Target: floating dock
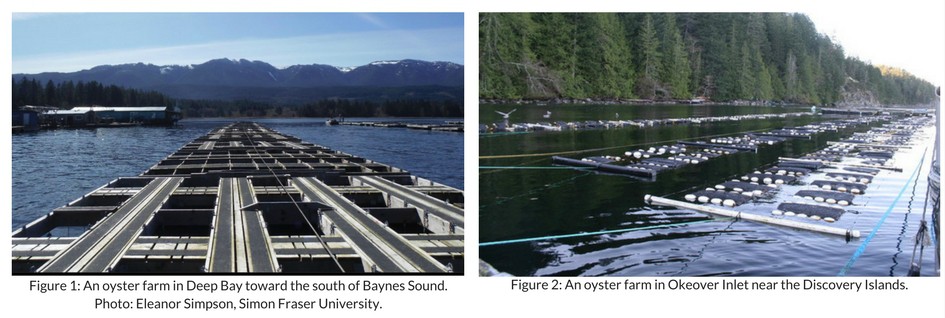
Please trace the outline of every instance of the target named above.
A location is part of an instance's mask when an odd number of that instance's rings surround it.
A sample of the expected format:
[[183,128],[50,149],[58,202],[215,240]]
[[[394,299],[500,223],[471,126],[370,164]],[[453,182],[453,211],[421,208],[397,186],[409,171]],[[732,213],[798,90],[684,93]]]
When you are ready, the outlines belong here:
[[[887,146],[878,149],[911,149],[924,141],[912,138],[925,127],[931,125],[931,119],[926,117],[908,117],[876,127],[865,133],[858,133],[840,142],[830,143],[827,147],[806,155],[802,159],[782,158],[770,168],[741,176],[741,181],[734,180],[685,195],[685,199],[691,203],[648,195],[643,198],[647,204],[668,206],[715,215],[743,219],[756,222],[843,236],[849,239],[860,237],[860,231],[812,224],[816,221],[837,222],[847,212],[847,208],[856,204],[869,204],[855,201],[870,201],[866,199],[855,200],[867,194],[867,189],[881,170],[899,170],[889,166],[895,153],[878,150],[876,145]],[[779,204],[771,212],[772,216],[757,215],[733,209],[738,206],[754,201],[760,201],[759,197]],[[777,202],[770,193],[781,191],[782,186],[794,185],[796,189],[793,195],[799,202]],[[701,205],[708,203],[724,206],[723,208]],[[860,139],[861,143],[849,142]],[[786,217],[797,217],[792,220]]]
[[442,124],[420,124],[400,122],[383,122],[361,121],[341,121],[339,125],[373,127],[396,128],[405,128],[419,130],[441,131],[450,132],[463,132],[463,122],[453,121],[448,121]]
[[[697,165],[717,157],[742,152],[758,152],[759,148],[784,142],[791,138],[809,139],[819,133],[869,125],[879,122],[891,120],[890,116],[877,116],[854,119],[830,121],[798,127],[791,127],[764,132],[694,141],[678,141],[674,144],[658,145],[645,149],[629,150],[620,155],[607,155],[575,159],[555,156],[551,158],[553,164],[562,166],[596,170],[605,173],[621,175],[655,181],[658,174],[690,165]],[[836,146],[800,159],[806,161],[835,161],[861,144],[849,144],[851,146]],[[891,156],[892,152],[884,151],[862,151],[859,155],[875,159],[869,166],[879,165]],[[808,164],[792,162],[777,168],[791,174],[810,172],[808,168],[796,166],[810,166]],[[792,182],[793,176],[756,176],[748,175],[745,180],[762,178],[779,183]],[[846,145],[854,138],[873,140],[867,135],[856,134],[851,138],[838,145]],[[888,148],[897,149],[904,147],[900,144],[883,144]]]
[[139,273],[178,272],[242,273],[253,272],[321,273],[463,273],[464,241],[463,191],[411,175],[404,170],[306,142],[253,123],[233,123],[194,140],[138,176],[117,179],[12,232],[12,260],[14,273],[48,272]]

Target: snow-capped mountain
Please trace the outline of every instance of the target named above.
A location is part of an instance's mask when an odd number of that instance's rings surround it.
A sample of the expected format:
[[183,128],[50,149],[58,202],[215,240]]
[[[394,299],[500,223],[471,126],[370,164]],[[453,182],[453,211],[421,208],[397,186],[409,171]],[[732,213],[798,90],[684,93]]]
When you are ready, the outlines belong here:
[[463,65],[447,62],[431,62],[407,59],[395,61],[379,61],[356,67],[339,67],[319,64],[295,65],[283,68],[277,68],[265,62],[220,58],[200,64],[186,65],[165,65],[161,66],[143,63],[99,66],[76,72],[64,73],[15,74],[13,78],[18,79],[22,77],[33,78],[43,82],[50,80],[54,82],[71,81],[93,81],[133,88],[161,90],[162,87],[187,85],[227,87],[348,87],[352,86],[385,87],[428,86],[447,86],[454,87],[463,85]]

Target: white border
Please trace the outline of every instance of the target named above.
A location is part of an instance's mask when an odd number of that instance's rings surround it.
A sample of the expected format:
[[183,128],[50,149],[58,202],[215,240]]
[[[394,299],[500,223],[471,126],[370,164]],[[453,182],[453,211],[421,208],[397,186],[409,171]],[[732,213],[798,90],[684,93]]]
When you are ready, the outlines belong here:
[[[478,191],[478,139],[476,135],[478,119],[478,30],[478,12],[502,11],[507,12],[545,11],[608,12],[673,11],[677,12],[768,11],[788,11],[833,10],[847,14],[890,6],[917,4],[942,13],[939,25],[945,30],[945,11],[940,0],[920,0],[840,2],[824,5],[825,1],[750,1],[746,0],[626,1],[587,0],[571,2],[510,0],[460,1],[405,0],[379,1],[298,1],[287,0],[238,1],[120,1],[114,0],[80,1],[57,0],[53,1],[9,1],[4,4],[5,11],[0,20],[5,47],[3,69],[11,74],[11,12],[216,12],[220,11],[269,12],[465,12],[466,121],[465,152],[465,179],[467,227],[466,276],[445,278],[450,291],[445,293],[389,293],[367,296],[381,299],[387,307],[377,314],[399,317],[434,315],[478,316],[496,314],[504,316],[589,316],[606,314],[633,316],[658,314],[671,316],[723,314],[727,317],[784,317],[841,315],[874,317],[888,315],[924,314],[929,317],[945,317],[945,284],[943,278],[904,278],[911,290],[904,292],[773,292],[729,291],[705,292],[668,291],[634,292],[512,292],[509,278],[478,278]],[[29,280],[37,277],[10,277],[10,262],[0,262],[4,309],[11,315],[75,315],[77,311],[107,316],[207,315],[198,311],[97,311],[89,309],[92,296],[117,297],[109,294],[41,294],[28,291]],[[0,206],[10,207],[10,155],[2,156],[2,184],[0,188]],[[328,314],[342,316],[379,316],[368,312],[353,312],[292,311],[277,314]],[[11,76],[3,77],[2,101],[9,108]],[[6,142],[0,143],[3,153],[11,154],[9,130],[3,130]],[[140,280],[135,277],[90,277],[96,281]],[[148,298],[179,297],[181,293],[147,293]],[[405,282],[409,277],[369,278],[378,281]],[[272,281],[284,278],[241,277],[234,280]],[[333,277],[306,276],[299,279],[313,281],[331,281]],[[261,311],[236,311],[237,317],[270,313]],[[209,282],[233,278],[216,277],[186,277]],[[331,297],[361,297],[359,293],[335,293]],[[862,280],[858,278],[815,278],[827,281]],[[780,278],[748,278],[753,281],[780,281]],[[10,127],[10,116],[0,116],[5,127]],[[0,244],[10,246],[9,237],[1,236]],[[43,281],[72,280],[44,276]],[[580,281],[603,281],[609,278],[586,278]],[[555,278],[536,278],[529,281],[550,281]],[[2,223],[9,227],[10,217],[4,217]],[[441,278],[420,278],[424,281],[436,281]],[[650,282],[652,278],[630,278]],[[719,280],[691,278],[695,281]],[[364,277],[339,279],[346,281]]]

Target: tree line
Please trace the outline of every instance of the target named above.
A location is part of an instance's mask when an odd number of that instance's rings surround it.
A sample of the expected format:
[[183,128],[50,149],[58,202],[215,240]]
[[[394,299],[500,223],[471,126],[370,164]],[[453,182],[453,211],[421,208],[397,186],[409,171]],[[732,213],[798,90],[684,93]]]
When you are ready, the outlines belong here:
[[158,92],[130,89],[114,85],[105,85],[96,81],[85,82],[81,81],[76,82],[68,81],[57,83],[50,81],[44,84],[34,79],[24,78],[14,80],[12,86],[12,95],[14,109],[28,105],[67,108],[78,106],[125,106],[129,107],[150,106],[175,106],[180,107],[183,117],[322,117],[336,116],[357,117],[463,117],[462,102],[456,99],[435,100],[415,99],[398,99],[377,101],[354,99],[327,99],[301,104],[274,105],[270,103],[247,100],[226,101],[222,100],[192,100],[184,99],[176,100]]
[[484,98],[518,99],[575,98],[634,98],[664,100],[702,97],[717,101],[743,100],[822,104],[831,104],[864,96],[872,102],[888,104],[926,104],[934,98],[934,86],[901,70],[874,66],[845,54],[842,47],[817,31],[812,21],[804,14],[777,13],[481,13],[479,22],[480,96]]
[[158,92],[129,89],[114,85],[104,85],[96,81],[85,82],[81,81],[76,82],[70,81],[54,83],[50,80],[44,84],[36,80],[24,77],[19,80],[13,80],[12,89],[13,108],[29,105],[36,106],[49,106],[66,108],[70,107],[95,105],[102,106],[128,106],[132,107],[145,106],[163,106],[172,104],[172,99]]
[[420,100],[392,100],[376,101],[353,99],[326,99],[299,105],[273,105],[269,103],[247,100],[229,101],[207,100],[184,100],[177,103],[185,117],[333,117],[463,117],[463,107],[460,101],[450,99],[440,101]]

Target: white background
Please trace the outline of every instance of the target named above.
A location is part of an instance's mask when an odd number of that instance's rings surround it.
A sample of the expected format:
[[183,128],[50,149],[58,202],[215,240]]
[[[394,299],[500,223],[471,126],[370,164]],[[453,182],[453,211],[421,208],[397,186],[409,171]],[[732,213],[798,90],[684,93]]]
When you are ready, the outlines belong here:
[[[214,12],[218,11],[275,12],[465,12],[466,121],[465,152],[465,181],[467,214],[465,277],[340,277],[347,282],[365,279],[381,282],[405,282],[411,279],[427,282],[446,280],[449,291],[442,293],[277,293],[206,294],[202,293],[41,293],[29,291],[29,281],[61,282],[93,280],[98,282],[196,280],[215,282],[225,279],[232,281],[280,281],[284,279],[329,282],[340,278],[322,276],[280,277],[206,277],[194,276],[180,277],[90,276],[70,277],[42,276],[10,277],[10,262],[0,262],[0,276],[3,280],[0,301],[5,314],[62,317],[88,313],[113,317],[133,315],[143,317],[208,315],[203,311],[94,310],[94,299],[99,297],[132,299],[143,297],[156,300],[192,298],[237,300],[241,298],[271,299],[280,297],[300,299],[324,297],[356,300],[370,298],[381,301],[384,309],[376,313],[364,311],[230,311],[209,312],[214,315],[258,316],[262,314],[403,317],[410,316],[461,316],[532,317],[595,316],[610,315],[624,317],[658,315],[671,317],[688,315],[738,317],[875,317],[920,314],[924,317],[945,317],[945,285],[942,278],[902,278],[910,289],[905,292],[859,292],[813,291],[778,292],[746,291],[679,291],[533,292],[524,293],[511,290],[511,278],[477,278],[478,210],[478,159],[477,131],[478,53],[477,12],[504,11],[569,11],[592,12],[668,11],[691,12],[752,11],[825,12],[834,11],[840,14],[856,14],[864,10],[884,10],[883,6],[915,5],[923,16],[930,10],[936,10],[935,28],[916,32],[932,33],[930,45],[944,46],[945,8],[940,0],[860,1],[682,1],[574,1],[570,4],[547,1],[496,0],[478,1],[294,1],[277,0],[257,1],[74,1],[5,1],[0,26],[4,44],[2,70],[11,75],[11,12]],[[0,205],[10,209],[10,138],[8,129],[1,129],[4,135],[0,190]],[[11,76],[4,76],[1,84],[3,106],[10,107]],[[864,278],[845,278],[817,277],[817,281],[860,281]],[[580,278],[575,281],[623,281],[628,278]],[[10,116],[0,116],[2,127],[10,127]],[[713,278],[681,278],[688,281],[721,281]],[[10,246],[8,237],[0,235],[0,245]],[[749,278],[749,280],[780,281],[782,278]],[[8,228],[11,217],[1,217],[4,228]],[[531,278],[527,281],[550,281],[554,278]],[[656,278],[636,277],[634,281],[652,281]],[[943,83],[941,74],[936,82]]]

